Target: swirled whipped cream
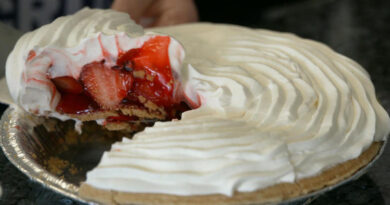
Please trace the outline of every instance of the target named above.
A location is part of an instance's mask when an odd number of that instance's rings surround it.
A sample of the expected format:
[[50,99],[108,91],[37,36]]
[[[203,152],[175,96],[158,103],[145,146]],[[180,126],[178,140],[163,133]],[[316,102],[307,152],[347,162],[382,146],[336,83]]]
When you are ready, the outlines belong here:
[[[136,48],[140,48],[146,41],[158,35],[151,33],[145,34],[142,28],[133,22],[127,14],[110,10],[102,10],[85,8],[73,15],[59,18],[53,22],[34,31],[23,35],[18,41],[7,59],[6,68],[6,76],[9,89],[14,101],[26,111],[39,115],[56,117],[63,120],[74,119],[55,110],[60,100],[61,96],[51,79],[59,77],[68,76],[78,80],[83,67],[87,63],[104,61],[106,66],[111,67],[115,65],[119,55],[127,51]],[[170,64],[173,72],[178,72],[184,57],[184,52],[182,47],[175,39],[170,38],[168,50]]]
[[303,39],[291,34],[249,29],[236,26],[205,24],[192,24],[180,26],[156,29],[160,32],[172,35],[184,45],[186,52],[185,65],[181,71],[185,93],[192,101],[201,105],[198,109],[185,112],[180,121],[160,122],[135,135],[133,139],[124,138],[122,142],[115,143],[110,151],[104,154],[98,166],[88,173],[86,183],[101,189],[140,193],[157,193],[183,195],[223,194],[230,196],[236,191],[248,192],[283,182],[294,182],[300,179],[320,174],[324,170],[338,164],[357,157],[374,141],[382,141],[388,135],[390,125],[389,116],[376,100],[374,88],[366,71],[355,62],[335,52],[321,43]]

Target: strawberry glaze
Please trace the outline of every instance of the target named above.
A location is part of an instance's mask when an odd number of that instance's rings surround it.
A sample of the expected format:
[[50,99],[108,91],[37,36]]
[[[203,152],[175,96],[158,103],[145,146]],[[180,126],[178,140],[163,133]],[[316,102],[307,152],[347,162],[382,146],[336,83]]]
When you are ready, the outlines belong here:
[[[130,89],[118,106],[131,104],[133,105],[144,106],[139,100],[139,95],[165,109],[169,114],[176,110],[184,111],[189,109],[188,106],[181,105],[180,102],[184,100],[174,95],[174,82],[175,80],[173,76],[168,53],[168,49],[170,41],[170,37],[166,36],[156,36],[151,38],[144,42],[140,48],[134,48],[124,52],[119,43],[118,36],[115,36],[115,41],[118,57],[115,65],[111,67],[107,67],[104,61],[95,61],[81,67],[81,74],[77,81],[84,86],[84,92],[76,94],[67,92],[62,89],[58,89],[62,97],[56,109],[58,112],[68,114],[79,114],[107,109],[101,103],[97,103],[97,99],[103,99],[107,96],[96,96],[96,93],[106,93],[108,92],[92,91],[84,84],[92,81],[98,83],[98,82],[107,83],[104,79],[93,79],[91,80],[82,78],[85,69],[89,68],[91,64],[95,64],[95,68],[99,64],[106,69],[119,69],[132,75],[136,72],[145,73],[139,77],[129,76],[131,84]],[[104,46],[99,34],[98,40],[104,60],[111,57],[110,53]],[[109,119],[114,122],[128,121],[128,119],[123,117]],[[176,118],[174,115],[170,118]],[[111,89],[114,90],[121,90],[119,89]]]
[[29,61],[35,57],[36,56],[36,52],[32,50],[28,53],[27,61]]
[[[109,57],[111,56],[109,52],[104,46],[102,42],[101,35],[98,36],[98,40],[102,53],[103,57],[107,58],[111,58]],[[118,45],[119,44],[116,44],[117,48],[119,48]],[[115,39],[117,43],[117,38],[115,38]]]
[[121,49],[119,41],[117,34],[115,37],[115,43],[117,50],[118,56],[120,56],[125,52]]
[[138,118],[134,116],[130,116],[120,115],[118,116],[111,116],[106,118],[106,121],[112,123],[126,122],[131,121],[138,120]]

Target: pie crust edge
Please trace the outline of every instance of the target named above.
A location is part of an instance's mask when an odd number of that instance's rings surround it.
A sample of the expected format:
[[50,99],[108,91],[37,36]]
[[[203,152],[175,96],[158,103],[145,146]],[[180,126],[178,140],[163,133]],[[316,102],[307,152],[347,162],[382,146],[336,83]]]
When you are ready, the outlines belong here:
[[317,191],[324,187],[334,185],[351,176],[372,161],[379,152],[384,142],[373,142],[360,156],[356,158],[337,165],[326,170],[315,176],[301,179],[294,183],[281,183],[251,192],[237,192],[231,197],[219,194],[205,195],[181,196],[164,194],[142,193],[129,193],[98,189],[93,187],[85,183],[82,183],[79,190],[79,194],[81,198],[92,201],[105,204],[169,204],[173,205],[186,204],[252,204],[263,204],[279,202],[296,197],[305,195],[311,192]]

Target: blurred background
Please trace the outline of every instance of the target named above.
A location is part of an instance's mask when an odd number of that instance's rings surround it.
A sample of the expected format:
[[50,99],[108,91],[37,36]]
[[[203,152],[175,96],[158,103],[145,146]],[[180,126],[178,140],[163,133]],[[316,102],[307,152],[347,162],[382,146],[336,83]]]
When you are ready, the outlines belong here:
[[[353,59],[363,66],[369,73],[376,87],[377,96],[388,112],[390,111],[390,16],[390,0],[310,0],[236,1],[227,0],[220,1],[194,0],[198,12],[200,21],[235,24],[256,28],[261,28],[294,33],[302,37],[323,42],[335,50]],[[59,16],[71,14],[86,6],[94,8],[109,8],[112,1],[106,0],[0,0],[0,22],[11,26],[0,30],[0,78],[4,71],[4,61],[15,41],[22,32],[26,32],[48,23]],[[358,180],[342,186],[330,192],[296,204],[340,204],[344,205],[355,204],[376,204],[381,205],[390,204],[390,150],[388,145],[382,157],[369,172]],[[55,193],[30,180],[16,169],[5,157],[0,150],[0,190],[2,186],[1,204],[81,204],[73,200]],[[0,114],[6,109],[7,105],[0,105]],[[10,29],[10,27],[17,28],[20,32]]]
[[[367,67],[372,62],[378,63],[374,74],[388,74],[388,70],[385,65],[389,65],[389,58],[385,55],[375,55],[367,60],[365,51],[374,44],[377,49],[382,49],[389,45],[388,36],[383,34],[390,31],[390,4],[388,0],[303,0],[243,1],[231,0],[219,1],[193,0],[198,10],[200,21],[235,24],[257,28],[262,28],[295,33],[300,36],[324,42],[334,49],[352,58]],[[7,24],[23,32],[29,31],[51,22],[59,16],[72,14],[86,6],[94,8],[109,8],[113,0],[0,0],[0,22]]]
[[[93,8],[109,8],[113,1],[114,0],[28,0],[0,0],[0,19],[2,22],[12,26],[24,32],[31,30],[48,23],[60,16],[72,14],[86,6]],[[281,6],[286,6],[304,2],[303,0],[284,0],[262,1],[246,1],[243,6],[239,3],[244,3],[231,0],[226,0],[222,2],[202,0],[194,0],[195,3],[198,9],[201,21],[206,21],[237,24],[254,27],[258,26],[259,22],[266,18],[270,9]]]

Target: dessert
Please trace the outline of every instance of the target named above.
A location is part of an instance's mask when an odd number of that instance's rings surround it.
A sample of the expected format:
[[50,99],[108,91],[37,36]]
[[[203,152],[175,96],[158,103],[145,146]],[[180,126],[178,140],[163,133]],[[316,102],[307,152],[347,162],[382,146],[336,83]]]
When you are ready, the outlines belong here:
[[[119,12],[97,11],[85,9],[71,17],[60,18],[50,24],[24,35],[17,43],[7,61],[7,81],[14,100],[27,111],[42,116],[49,116],[64,119],[74,119],[78,122],[94,120],[111,130],[125,129],[136,130],[138,125],[130,122],[138,122],[147,119],[157,119],[161,120],[177,118],[180,109],[189,109],[181,104],[184,100],[180,90],[180,80],[177,73],[184,56],[184,51],[180,44],[171,37],[167,36],[149,33],[144,35],[142,29],[131,21],[127,15]],[[55,30],[54,35],[46,35]]]
[[[184,60],[171,61],[173,74],[180,83],[177,87],[182,99],[194,109],[183,112],[180,120],[158,122],[133,136],[113,144],[110,151],[105,152],[98,166],[87,174],[87,180],[80,186],[80,196],[85,199],[107,204],[189,204],[210,203],[214,204],[261,203],[276,202],[308,193],[339,182],[350,176],[374,158],[389,133],[390,122],[388,114],[377,101],[374,88],[366,71],[355,62],[335,52],[321,43],[303,39],[290,34],[226,25],[199,23],[156,29],[160,33],[165,33],[175,38],[183,45],[186,55]],[[130,24],[128,17],[113,11],[104,11],[111,15],[119,15],[106,21],[108,28],[115,23]],[[103,11],[83,10],[89,14],[84,16],[91,25],[99,20],[87,17]],[[83,16],[79,13],[56,25],[67,25],[66,21]],[[98,31],[107,32],[107,27],[100,25]],[[11,79],[12,74],[8,74],[9,67],[7,62],[7,79]],[[73,32],[82,32],[81,28],[74,28]],[[68,37],[60,37],[61,41],[67,41]],[[108,36],[117,35],[113,30]],[[130,28],[140,29],[133,24]],[[149,88],[141,91],[148,93]]]

